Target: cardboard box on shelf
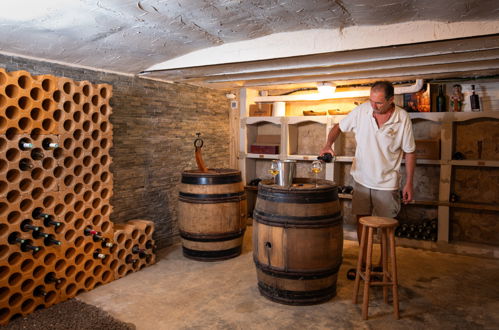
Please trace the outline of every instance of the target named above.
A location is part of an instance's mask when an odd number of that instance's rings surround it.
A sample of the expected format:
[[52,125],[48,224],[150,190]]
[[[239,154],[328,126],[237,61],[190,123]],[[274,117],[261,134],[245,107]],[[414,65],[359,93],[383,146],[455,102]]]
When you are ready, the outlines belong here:
[[272,116],[272,108],[273,104],[271,103],[260,103],[256,104],[251,104],[249,108],[249,116]]
[[416,140],[416,151],[415,151],[417,159],[429,159],[436,160],[440,159],[440,140]]
[[256,138],[256,142],[250,146],[250,153],[263,154],[279,154],[280,140],[280,135],[258,135]]

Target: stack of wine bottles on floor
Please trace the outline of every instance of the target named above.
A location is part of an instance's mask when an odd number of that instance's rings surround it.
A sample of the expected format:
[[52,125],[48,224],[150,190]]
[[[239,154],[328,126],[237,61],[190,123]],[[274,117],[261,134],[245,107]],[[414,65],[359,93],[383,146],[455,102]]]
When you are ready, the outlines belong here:
[[[0,324],[6,324],[13,317],[24,315],[72,297],[79,293],[111,281],[154,261],[151,248],[154,244],[151,239],[153,223],[141,221],[131,221],[118,242],[110,215],[112,211],[110,200],[113,190],[113,179],[110,170],[111,159],[109,151],[112,145],[112,126],[109,120],[111,109],[109,103],[113,87],[106,84],[92,84],[88,81],[76,82],[71,79],[46,75],[33,77],[26,71],[7,72],[0,68]],[[120,270],[121,263],[125,263],[128,255],[130,260],[141,259],[133,267]]]
[[436,218],[430,220],[426,219],[419,223],[412,223],[410,224],[406,223],[402,223],[396,228],[395,235],[399,237],[420,240],[435,241],[437,240],[438,230],[438,221]]

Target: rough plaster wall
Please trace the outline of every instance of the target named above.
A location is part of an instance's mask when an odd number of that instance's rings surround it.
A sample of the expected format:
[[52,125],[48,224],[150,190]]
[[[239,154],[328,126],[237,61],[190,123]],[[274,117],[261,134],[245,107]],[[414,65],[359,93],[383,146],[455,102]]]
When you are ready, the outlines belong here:
[[111,98],[114,145],[111,151],[113,162],[111,169],[114,176],[114,195],[111,201],[114,209],[111,218],[114,222],[121,222],[132,219],[143,218],[153,220],[156,225],[155,239],[160,247],[171,244],[178,232],[177,219],[177,208],[178,184],[181,172],[195,166],[193,141],[197,132],[201,132],[205,142],[203,153],[207,164],[211,167],[227,167],[229,162],[229,105],[223,92],[185,85],[172,84],[113,74],[78,69],[20,58],[0,55],[0,67],[4,67],[8,71],[25,70],[33,74],[50,74],[67,77],[77,80],[88,80],[94,83],[108,83],[113,85],[113,97]]

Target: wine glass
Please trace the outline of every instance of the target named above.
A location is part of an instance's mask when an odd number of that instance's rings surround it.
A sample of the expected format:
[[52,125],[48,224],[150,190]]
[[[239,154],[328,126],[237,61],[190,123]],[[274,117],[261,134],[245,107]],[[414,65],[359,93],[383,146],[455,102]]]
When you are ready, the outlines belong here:
[[317,188],[318,186],[317,181],[317,177],[318,173],[322,172],[323,168],[323,162],[319,160],[315,160],[314,162],[313,160],[311,167],[311,171],[314,173],[315,177],[315,187]]
[[273,160],[270,167],[269,172],[272,175],[274,179],[274,185],[276,182],[276,177],[279,173],[278,162],[275,160]]

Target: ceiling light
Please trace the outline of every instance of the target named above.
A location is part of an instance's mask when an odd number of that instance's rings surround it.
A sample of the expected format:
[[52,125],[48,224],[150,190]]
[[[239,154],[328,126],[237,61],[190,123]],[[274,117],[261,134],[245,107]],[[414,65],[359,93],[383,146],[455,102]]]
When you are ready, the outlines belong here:
[[336,86],[335,84],[328,82],[319,82],[321,83],[317,83],[317,87],[319,94],[324,95],[331,95],[335,92]]

